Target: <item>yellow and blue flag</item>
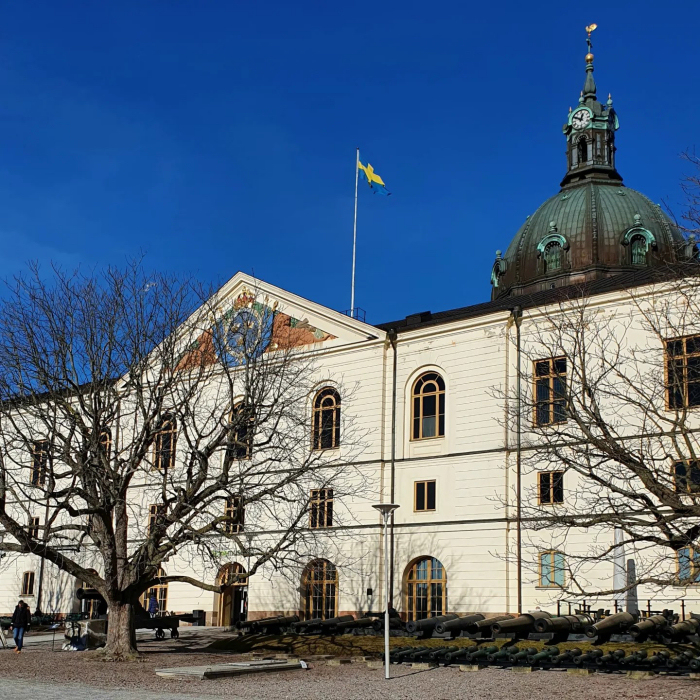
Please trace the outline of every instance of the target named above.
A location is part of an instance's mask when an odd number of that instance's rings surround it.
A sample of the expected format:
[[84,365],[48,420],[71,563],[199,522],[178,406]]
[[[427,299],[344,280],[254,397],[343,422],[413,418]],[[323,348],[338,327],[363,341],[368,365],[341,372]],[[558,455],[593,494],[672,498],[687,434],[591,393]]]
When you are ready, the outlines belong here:
[[391,194],[386,188],[385,184],[382,179],[374,170],[371,164],[363,165],[358,154],[358,165],[359,171],[362,176],[374,193],[378,193],[387,196]]

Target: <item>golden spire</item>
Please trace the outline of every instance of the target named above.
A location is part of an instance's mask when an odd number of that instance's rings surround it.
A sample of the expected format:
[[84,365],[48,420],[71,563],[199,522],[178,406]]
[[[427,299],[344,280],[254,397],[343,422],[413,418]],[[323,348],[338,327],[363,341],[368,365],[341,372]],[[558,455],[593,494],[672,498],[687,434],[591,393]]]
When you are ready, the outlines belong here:
[[585,27],[585,31],[587,32],[587,40],[588,52],[585,58],[587,64],[589,64],[593,62],[594,57],[591,51],[592,47],[591,36],[592,32],[597,28],[597,24],[591,24]]

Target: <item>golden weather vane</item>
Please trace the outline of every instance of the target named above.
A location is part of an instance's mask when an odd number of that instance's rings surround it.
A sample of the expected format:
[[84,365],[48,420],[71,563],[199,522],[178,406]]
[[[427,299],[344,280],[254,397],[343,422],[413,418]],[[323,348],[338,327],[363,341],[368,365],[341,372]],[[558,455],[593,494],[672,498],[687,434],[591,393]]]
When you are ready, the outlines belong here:
[[592,47],[591,36],[592,32],[596,30],[597,24],[593,23],[585,27],[587,34],[587,39],[588,53],[586,57],[586,62],[590,64],[593,60]]

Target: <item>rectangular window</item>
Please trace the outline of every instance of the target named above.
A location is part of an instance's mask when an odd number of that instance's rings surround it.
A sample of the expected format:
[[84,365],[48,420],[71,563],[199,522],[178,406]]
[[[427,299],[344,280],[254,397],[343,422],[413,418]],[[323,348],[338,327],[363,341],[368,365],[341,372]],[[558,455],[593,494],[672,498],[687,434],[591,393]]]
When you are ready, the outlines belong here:
[[32,461],[30,481],[31,485],[40,487],[45,485],[46,477],[48,469],[49,457],[49,449],[50,445],[47,439],[34,441],[32,447]]
[[700,552],[696,551],[693,548],[688,547],[677,550],[678,575],[679,583],[687,585],[700,583]]
[[156,436],[154,448],[154,470],[166,471],[174,467],[176,454],[177,429],[175,419],[169,418],[162,422],[162,426]]
[[534,422],[536,426],[542,426],[566,422],[566,377],[567,371],[566,358],[551,358],[534,362]]
[[564,471],[553,471],[551,472],[538,472],[538,485],[539,503],[545,505],[564,503],[564,491],[563,487]]
[[700,493],[700,463],[695,460],[690,462],[675,462],[674,469],[675,491],[679,493]]
[[434,511],[436,508],[436,483],[434,479],[430,481],[419,481],[414,483],[414,512]]
[[22,580],[21,596],[30,596],[34,595],[34,585],[35,575],[33,571],[24,572]]
[[39,524],[40,520],[39,517],[30,516],[28,526],[28,536],[36,540],[39,536]]
[[234,496],[226,499],[225,510],[225,514],[226,521],[224,524],[224,531],[229,534],[239,533],[243,531],[244,521],[244,506],[240,496]]
[[310,500],[310,528],[314,529],[321,528],[331,527],[333,523],[333,489],[325,488],[323,489],[312,489]]
[[165,515],[167,511],[165,504],[153,504],[149,506],[148,531],[148,535],[150,535],[157,524],[162,524]]
[[696,335],[666,341],[665,347],[666,353],[666,400],[668,409],[680,409],[700,406],[700,336]]
[[555,551],[546,551],[539,554],[539,587],[563,587],[564,583],[564,570],[565,562],[563,553]]

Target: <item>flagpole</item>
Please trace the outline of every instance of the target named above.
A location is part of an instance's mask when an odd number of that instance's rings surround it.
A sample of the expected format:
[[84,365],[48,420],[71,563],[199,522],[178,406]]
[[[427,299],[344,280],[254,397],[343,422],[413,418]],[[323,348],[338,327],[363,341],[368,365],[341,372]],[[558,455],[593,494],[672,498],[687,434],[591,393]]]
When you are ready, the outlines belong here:
[[354,219],[353,238],[352,271],[351,292],[351,297],[350,316],[354,317],[355,284],[356,251],[357,212],[358,192],[359,164],[359,148],[356,148],[356,154],[355,177]]

